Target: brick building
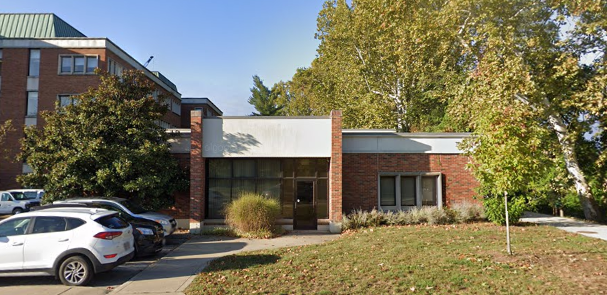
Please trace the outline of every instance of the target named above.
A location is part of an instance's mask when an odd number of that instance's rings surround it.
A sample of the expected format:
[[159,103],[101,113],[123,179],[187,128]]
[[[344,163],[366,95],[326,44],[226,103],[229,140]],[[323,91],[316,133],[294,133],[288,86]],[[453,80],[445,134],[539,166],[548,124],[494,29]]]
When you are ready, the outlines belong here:
[[[23,127],[31,125],[43,126],[39,113],[44,110],[54,110],[56,103],[64,105],[72,103],[71,96],[85,92],[89,87],[95,87],[100,83],[99,78],[94,72],[96,68],[118,75],[128,69],[141,70],[157,86],[154,95],[163,94],[169,110],[158,124],[166,128],[181,127],[182,99],[175,84],[159,72],[149,70],[107,38],[89,38],[54,14],[0,14],[0,125],[10,119],[15,130],[6,139],[0,149],[0,190],[18,188],[19,184],[15,180],[16,175],[29,172],[28,166],[15,159],[20,150],[19,140],[23,137]],[[189,111],[194,108],[210,108],[208,115],[220,115],[221,111],[207,99],[192,101],[186,105],[187,125],[189,127]]]
[[397,133],[391,130],[343,130],[341,124],[341,111],[334,111],[328,117],[205,117],[200,110],[191,112],[191,129],[182,130],[181,137],[174,140],[172,153],[190,165],[190,192],[177,197],[175,209],[169,212],[177,218],[181,227],[196,231],[203,227],[223,225],[223,210],[226,204],[238,197],[241,192],[251,191],[279,200],[282,208],[280,223],[287,229],[305,229],[336,230],[344,214],[356,209],[403,210],[424,206],[446,206],[461,202],[474,202],[475,189],[478,184],[466,167],[468,159],[456,145],[469,134],[463,133]]

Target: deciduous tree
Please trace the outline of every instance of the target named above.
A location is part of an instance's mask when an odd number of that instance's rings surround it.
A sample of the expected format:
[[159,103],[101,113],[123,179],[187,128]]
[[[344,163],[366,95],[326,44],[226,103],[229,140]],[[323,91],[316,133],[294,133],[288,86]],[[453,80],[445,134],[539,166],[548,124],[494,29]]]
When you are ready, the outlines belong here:
[[25,186],[42,188],[46,190],[45,200],[49,201],[79,196],[123,197],[137,200],[150,209],[163,207],[171,202],[170,196],[176,190],[183,188],[187,184],[183,174],[176,161],[170,154],[167,132],[157,124],[167,110],[166,106],[159,104],[152,95],[154,84],[140,71],[127,71],[120,77],[104,73],[100,75],[101,82],[97,89],[91,88],[85,93],[74,97],[74,104],[63,107],[57,106],[56,112],[45,111],[41,115],[45,122],[44,128],[26,127],[23,141],[21,158],[31,166],[33,173],[19,176],[18,180]]

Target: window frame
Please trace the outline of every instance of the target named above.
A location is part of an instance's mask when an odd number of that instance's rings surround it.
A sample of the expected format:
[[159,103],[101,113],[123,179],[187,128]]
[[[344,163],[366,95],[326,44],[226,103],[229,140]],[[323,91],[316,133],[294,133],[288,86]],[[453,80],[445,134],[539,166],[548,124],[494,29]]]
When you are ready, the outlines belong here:
[[[57,97],[57,102],[58,102],[60,107],[66,107],[69,105],[73,105],[75,104],[74,100],[74,96],[77,96],[81,94],[58,94]],[[70,104],[63,106],[61,104],[61,99],[62,97],[66,97],[70,100]]]
[[[89,58],[94,57],[97,61],[97,68],[99,68],[100,56],[95,54],[58,54],[58,75],[95,75],[94,68],[92,72],[88,72],[88,64]],[[75,72],[75,63],[76,57],[84,59],[83,72]],[[63,63],[62,62],[63,58],[70,58],[70,71],[62,71],[62,67]]]
[[[436,205],[439,209],[443,207],[442,173],[438,172],[379,172],[377,178],[377,209],[384,211],[394,211],[409,210],[415,208],[422,208],[422,177],[436,177],[436,186],[435,190],[436,194]],[[381,206],[381,177],[395,177],[395,206]],[[402,205],[401,177],[415,177],[415,206],[408,206]]]

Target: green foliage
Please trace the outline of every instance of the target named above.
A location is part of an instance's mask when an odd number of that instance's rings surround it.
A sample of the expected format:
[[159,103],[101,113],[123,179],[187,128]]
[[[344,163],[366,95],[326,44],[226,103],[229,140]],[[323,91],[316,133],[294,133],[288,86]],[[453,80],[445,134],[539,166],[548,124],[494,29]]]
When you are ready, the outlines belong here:
[[272,91],[265,86],[258,75],[253,76],[254,87],[250,89],[252,94],[248,100],[249,104],[253,105],[258,112],[251,115],[258,116],[274,116],[281,115],[282,106],[277,104],[277,100],[275,95],[273,95]]
[[12,122],[11,120],[7,120],[2,124],[0,124],[0,151],[2,151],[2,154],[6,155],[9,154],[3,146],[3,143],[7,135],[10,132],[15,130],[12,126]]
[[484,211],[481,205],[469,203],[455,205],[451,208],[426,207],[416,208],[406,211],[398,211],[394,212],[390,211],[379,211],[375,209],[369,211],[357,210],[345,216],[342,225],[343,230],[382,226],[405,225],[428,224],[433,225],[440,224],[466,223],[484,220]]
[[19,176],[18,179],[24,186],[44,188],[46,192],[45,201],[50,202],[71,197],[84,196],[119,197],[135,199],[149,209],[156,209],[164,207],[173,202],[170,197],[174,191],[188,187],[185,175],[169,152],[168,136],[165,130],[154,123],[166,113],[167,109],[153,98],[154,85],[141,71],[125,71],[121,77],[99,72],[101,81],[99,87],[74,97],[75,104],[61,107],[57,104],[57,112],[42,112],[41,116],[45,122],[44,128],[28,127],[25,131],[20,158],[32,167],[33,173]]
[[[483,201],[485,213],[488,220],[493,222],[499,225],[506,225],[505,210],[504,201],[503,197],[492,196],[484,199]],[[510,225],[518,222],[526,209],[526,203],[524,197],[516,197],[508,199],[508,218]]]
[[226,214],[225,220],[227,224],[236,230],[238,234],[253,237],[267,238],[272,236],[278,230],[274,224],[280,215],[280,205],[278,200],[269,198],[253,193],[243,193],[239,198],[228,204],[225,210]]

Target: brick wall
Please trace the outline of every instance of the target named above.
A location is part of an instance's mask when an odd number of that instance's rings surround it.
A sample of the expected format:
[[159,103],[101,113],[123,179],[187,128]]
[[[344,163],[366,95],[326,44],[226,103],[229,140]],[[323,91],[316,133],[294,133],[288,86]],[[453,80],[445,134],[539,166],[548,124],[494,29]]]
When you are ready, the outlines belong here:
[[191,111],[191,128],[190,171],[190,216],[190,228],[196,230],[199,228],[204,220],[205,206],[205,162],[202,156],[202,115],[201,111]]
[[462,155],[444,154],[406,154],[348,153],[343,155],[343,198],[344,212],[348,213],[357,209],[370,210],[378,206],[378,172],[442,172],[443,188],[443,204],[448,205],[463,201],[475,202],[475,189],[479,184],[465,166],[468,162],[468,157]]
[[342,206],[342,167],[342,147],[343,143],[342,128],[342,110],[333,110],[331,113],[332,130],[331,131],[331,154],[329,174],[329,219],[333,221],[341,221],[343,209]]

